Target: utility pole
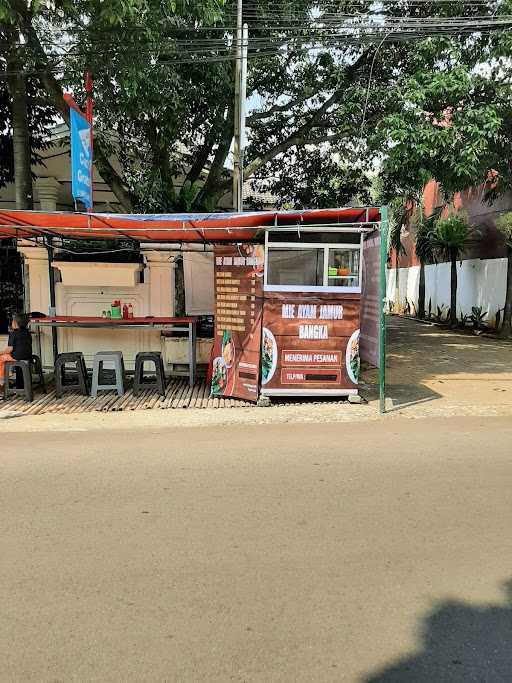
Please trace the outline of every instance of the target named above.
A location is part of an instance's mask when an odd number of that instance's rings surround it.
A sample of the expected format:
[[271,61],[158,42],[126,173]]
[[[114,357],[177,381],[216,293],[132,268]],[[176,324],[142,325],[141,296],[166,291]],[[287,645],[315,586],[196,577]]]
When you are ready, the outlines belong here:
[[244,164],[245,142],[246,106],[247,76],[248,31],[248,26],[244,23],[243,30],[243,41],[242,48],[240,94],[239,109],[239,132],[238,155],[238,202],[238,211],[243,212]]
[[233,154],[234,158],[233,169],[233,209],[238,212],[243,211],[243,166],[245,131],[246,99],[247,64],[248,40],[248,29],[247,24],[243,24],[242,4],[243,0],[238,0],[237,9],[237,20],[235,46],[235,95],[234,118],[234,141]]
[[240,169],[239,164],[240,146],[239,148],[240,134],[239,126],[240,120],[240,97],[241,75],[242,41],[243,20],[242,16],[243,4],[243,0],[237,0],[237,18],[235,40],[235,72],[234,95],[235,99],[234,106],[234,135],[233,158],[233,207],[234,211],[240,211],[239,196],[239,171]]

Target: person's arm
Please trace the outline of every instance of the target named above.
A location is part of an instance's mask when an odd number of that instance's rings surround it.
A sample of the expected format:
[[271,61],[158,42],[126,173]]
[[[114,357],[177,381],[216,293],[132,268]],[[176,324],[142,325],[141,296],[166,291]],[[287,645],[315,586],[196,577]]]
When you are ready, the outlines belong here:
[[4,354],[8,354],[8,355],[12,354],[13,348],[13,336],[11,332],[8,337],[8,344],[6,348],[0,353]]

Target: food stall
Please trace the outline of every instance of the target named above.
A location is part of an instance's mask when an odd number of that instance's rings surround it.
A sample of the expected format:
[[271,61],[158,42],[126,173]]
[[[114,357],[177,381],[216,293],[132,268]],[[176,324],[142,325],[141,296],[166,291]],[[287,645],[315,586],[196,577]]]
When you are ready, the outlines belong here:
[[[0,211],[0,237],[15,237],[50,255],[63,239],[84,240],[132,240],[145,249],[165,249],[174,254],[200,246],[214,255],[213,282],[210,269],[203,272],[214,293],[215,322],[213,350],[210,359],[211,395],[256,401],[259,396],[349,396],[357,394],[360,357],[380,368],[381,410],[384,406],[384,358],[385,346],[383,302],[385,279],[386,235],[387,217],[385,208],[369,207],[228,213],[142,215],[13,211]],[[158,295],[169,296],[159,279],[151,277],[149,284]],[[55,305],[55,284],[49,276],[49,304],[41,307],[42,311]],[[46,268],[51,275],[53,264],[50,256]],[[201,286],[208,289],[206,279]]]

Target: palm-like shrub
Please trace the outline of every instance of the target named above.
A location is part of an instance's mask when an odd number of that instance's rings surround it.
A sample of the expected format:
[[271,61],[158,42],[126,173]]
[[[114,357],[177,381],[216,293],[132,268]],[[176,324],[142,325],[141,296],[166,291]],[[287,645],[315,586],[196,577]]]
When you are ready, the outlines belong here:
[[503,323],[501,332],[502,336],[508,337],[512,336],[512,212],[507,212],[498,218],[496,222],[496,226],[502,235],[504,239],[507,249],[507,277],[506,292],[504,312]]
[[435,254],[448,259],[451,264],[451,287],[450,310],[450,325],[453,327],[457,326],[457,261],[460,257],[466,246],[470,237],[471,232],[467,217],[463,212],[453,212],[445,218],[439,219],[436,223],[432,235],[432,246]]
[[396,257],[395,286],[394,306],[397,313],[400,305],[400,294],[399,290],[400,284],[400,257],[406,253],[402,243],[402,232],[407,223],[407,207],[405,197],[398,197],[390,203],[390,215],[388,239],[388,259],[392,258],[390,253],[394,251]]
[[419,289],[418,296],[418,316],[421,320],[425,318],[425,265],[435,262],[435,256],[433,244],[433,234],[436,222],[438,220],[443,207],[436,207],[432,213],[428,216],[425,215],[423,204],[419,205],[414,216],[414,222],[416,231],[415,246],[416,255],[420,263]]

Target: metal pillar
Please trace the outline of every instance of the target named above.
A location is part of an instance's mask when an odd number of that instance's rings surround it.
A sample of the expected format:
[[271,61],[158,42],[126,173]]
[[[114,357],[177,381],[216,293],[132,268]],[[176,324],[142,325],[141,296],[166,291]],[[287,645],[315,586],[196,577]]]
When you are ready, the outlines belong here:
[[380,247],[379,299],[380,303],[379,310],[379,412],[383,415],[386,411],[385,399],[386,377],[386,318],[385,314],[386,296],[386,276],[388,241],[388,207],[386,206],[381,208]]
[[[49,291],[50,299],[50,308],[56,312],[55,280],[53,265],[53,255],[52,238],[47,236],[46,243],[48,254]],[[58,339],[56,327],[52,327],[52,338],[53,358],[54,364],[58,355]]]

